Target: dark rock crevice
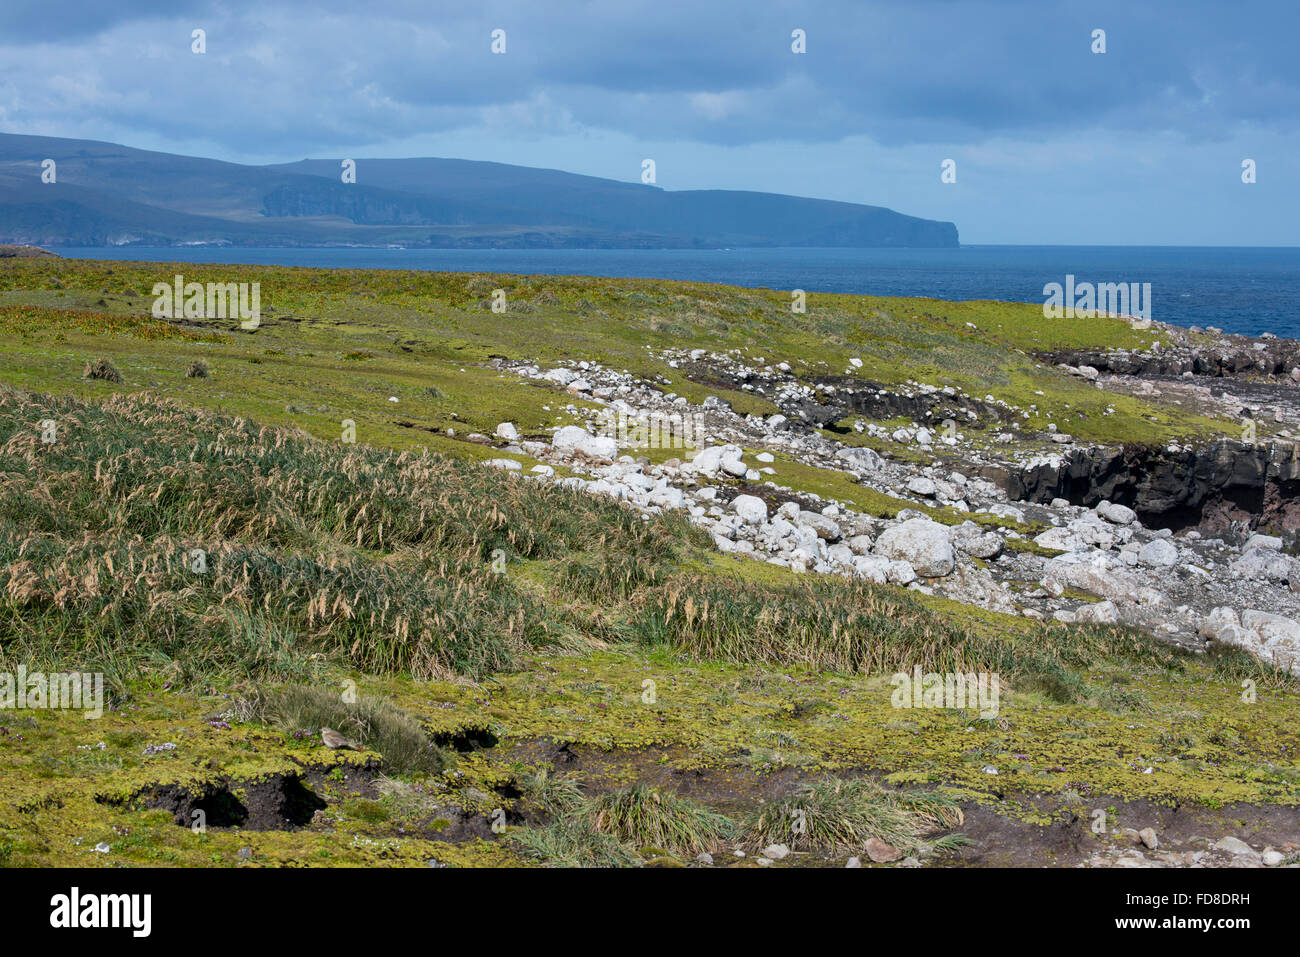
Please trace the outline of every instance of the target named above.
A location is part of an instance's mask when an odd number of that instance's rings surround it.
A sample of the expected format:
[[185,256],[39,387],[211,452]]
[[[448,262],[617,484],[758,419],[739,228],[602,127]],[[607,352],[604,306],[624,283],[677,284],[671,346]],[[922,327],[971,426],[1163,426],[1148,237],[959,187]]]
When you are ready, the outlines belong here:
[[[1220,349],[1181,348],[1148,353],[1087,351],[1069,350],[1039,354],[1037,358],[1051,365],[1092,366],[1102,373],[1143,377],[1165,376],[1176,377],[1189,373],[1199,377],[1229,377],[1249,375],[1288,376],[1300,365],[1300,347],[1293,340],[1248,340],[1249,344],[1233,345]],[[1256,344],[1263,345],[1262,349],[1255,348]]]
[[1063,457],[1058,466],[1046,462],[1007,476],[1007,491],[1011,498],[1042,503],[1059,497],[1089,508],[1105,500],[1132,507],[1146,526],[1177,530],[1194,527],[1213,533],[1226,530],[1235,523],[1282,532],[1300,531],[1300,449],[1295,445],[1252,445],[1222,440],[1199,449],[1185,451],[1133,446],[1114,448],[1097,447],[1074,451]]

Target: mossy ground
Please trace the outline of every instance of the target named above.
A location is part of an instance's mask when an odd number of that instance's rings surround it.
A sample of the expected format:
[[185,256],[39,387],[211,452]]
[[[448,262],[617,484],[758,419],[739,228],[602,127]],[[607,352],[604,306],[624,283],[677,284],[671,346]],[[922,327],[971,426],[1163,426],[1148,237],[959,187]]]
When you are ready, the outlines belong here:
[[[1159,441],[1240,431],[1238,424],[1190,415],[1176,406],[1107,393],[1032,360],[1028,352],[1069,348],[1145,348],[1160,337],[1160,330],[1137,331],[1118,319],[1052,320],[1037,305],[812,294],[805,315],[790,314],[788,292],[652,280],[54,260],[8,260],[0,270],[0,324],[10,345],[0,362],[0,378],[26,388],[50,388],[53,381],[85,397],[145,389],[272,423],[297,425],[322,438],[337,438],[343,417],[357,421],[358,441],[400,448],[427,445],[477,457],[481,448],[446,438],[446,428],[490,433],[499,421],[514,421],[524,435],[541,434],[565,418],[557,410],[562,393],[491,370],[490,356],[546,362],[586,358],[654,380],[695,402],[717,393],[742,413],[775,413],[769,402],[744,391],[693,382],[659,355],[665,348],[732,350],[749,360],[788,361],[803,376],[843,374],[851,357],[864,360],[849,376],[893,386],[911,381],[959,387],[980,398],[989,394],[1032,412],[1024,427],[1044,428],[1049,421],[1087,441]],[[151,310],[153,283],[170,282],[177,272],[194,282],[260,282],[262,325],[250,334],[231,321],[196,320],[181,335],[140,319]],[[107,355],[124,376],[121,387],[79,380],[87,353]],[[210,363],[211,379],[185,379],[184,369],[196,357]],[[498,287],[507,293],[507,312],[491,313],[488,299]]]
[[[963,710],[893,708],[888,679],[682,660],[675,653],[613,650],[578,656],[539,655],[520,670],[479,684],[357,677],[362,692],[379,695],[414,714],[436,736],[488,730],[496,746],[464,754],[442,777],[447,802],[486,816],[499,806],[513,817],[510,783],[534,767],[555,767],[560,748],[583,755],[578,775],[592,793],[640,781],[674,790],[691,780],[694,797],[738,817],[790,782],[831,774],[869,773],[892,785],[921,785],[1032,824],[1048,825],[1031,797],[1062,794],[1084,812],[1130,802],[1220,807],[1294,804],[1300,779],[1295,753],[1300,724],[1293,691],[1260,689],[1255,703],[1244,703],[1241,687],[1206,664],[1194,663],[1182,675],[1096,671],[1094,699],[1066,706],[1029,691],[1004,691],[996,720]],[[140,685],[130,692],[130,703],[96,721],[68,712],[10,712],[0,717],[0,849],[9,865],[200,865],[426,865],[429,859],[461,866],[524,865],[513,844],[488,837],[453,843],[432,840],[399,815],[378,812],[336,774],[321,787],[330,803],[329,824],[275,832],[214,828],[197,835],[159,810],[132,810],[111,802],[158,783],[195,784],[221,775],[247,781],[306,767],[358,767],[376,755],[336,751],[257,725],[211,720],[230,705],[230,696],[175,692]],[[146,756],[145,748],[171,742],[177,747]]]
[[[145,390],[190,405],[295,427],[337,445],[344,418],[356,421],[358,444],[402,450],[425,448],[474,459],[492,453],[463,436],[513,420],[525,436],[546,436],[572,397],[494,370],[490,358],[593,359],[637,373],[695,400],[718,393],[742,411],[775,411],[749,394],[691,382],[657,356],[663,348],[737,349],[814,374],[840,374],[856,355],[873,382],[950,384],[1029,407],[1084,439],[1160,441],[1234,431],[1234,424],[1190,417],[1177,408],[1108,395],[1034,363],[1023,353],[1039,349],[1148,346],[1153,337],[1115,320],[1052,322],[1035,306],[813,295],[808,316],[791,320],[786,293],[649,281],[36,260],[0,266],[0,383],[91,400]],[[1261,680],[1255,702],[1242,700],[1241,672],[1212,661],[1109,658],[1061,672],[1070,694],[1017,677],[994,721],[951,709],[894,709],[888,676],[781,665],[777,647],[744,664],[693,659],[680,648],[630,640],[628,594],[601,592],[600,571],[628,570],[630,592],[648,571],[623,565],[623,539],[612,521],[607,542],[569,532],[581,554],[513,556],[503,585],[488,591],[565,627],[549,648],[511,649],[511,667],[470,679],[418,682],[402,672],[357,674],[345,644],[318,643],[310,681],[350,680],[412,713],[433,736],[483,728],[497,744],[462,755],[453,768],[426,782],[446,805],[472,815],[514,809],[511,782],[530,769],[558,762],[557,749],[579,754],[584,788],[598,790],[638,782],[689,790],[715,809],[740,815],[803,777],[867,772],[891,784],[936,788],[1035,825],[1045,824],[1033,795],[1056,795],[1082,810],[1124,800],[1215,807],[1295,805],[1300,787],[1300,714],[1294,682]],[[116,705],[98,722],[59,712],[0,712],[0,862],[15,865],[331,865],[524,864],[517,847],[490,835],[437,840],[448,822],[395,807],[352,773],[380,755],[333,752],[260,724],[222,718],[242,692],[237,668],[172,685],[166,661],[152,675],[136,648],[115,688]],[[329,823],[268,832],[213,827],[197,835],[167,814],[119,803],[149,785],[239,781],[338,766],[317,785],[330,803]],[[374,529],[354,513],[324,522],[312,495],[292,506],[314,522],[294,546],[386,583],[434,567],[417,525],[389,524],[411,542],[360,541]],[[879,606],[964,648],[1030,656],[1050,637],[1043,625],[912,594]],[[149,289],[180,271],[191,281],[261,281],[264,324],[253,334],[231,322],[163,323],[148,319]],[[790,571],[707,552],[685,537],[666,572],[776,598],[795,578]],[[889,516],[905,503],[852,484],[841,474],[778,459],[777,481]],[[85,361],[102,356],[114,363],[124,383],[82,379]],[[184,520],[209,538],[212,503],[191,503]],[[498,316],[485,307],[493,288],[506,288],[511,310]],[[106,530],[133,500],[103,502]],[[493,541],[476,535],[465,553],[475,562]],[[195,358],[209,363],[210,378],[184,376]],[[597,572],[585,586],[572,578],[584,561]],[[39,539],[67,520],[53,509]],[[287,606],[282,612],[306,640],[308,629]],[[279,540],[260,541],[285,568]],[[442,483],[454,470],[428,466]]]

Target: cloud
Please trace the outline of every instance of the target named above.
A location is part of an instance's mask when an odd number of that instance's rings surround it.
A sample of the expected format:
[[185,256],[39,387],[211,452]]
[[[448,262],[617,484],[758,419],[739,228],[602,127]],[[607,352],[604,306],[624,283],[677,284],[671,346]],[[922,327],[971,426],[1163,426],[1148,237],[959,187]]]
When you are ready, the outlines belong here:
[[[973,142],[993,135],[1059,131],[1082,125],[1170,130],[1192,137],[1228,136],[1238,123],[1264,121],[1292,130],[1300,123],[1300,69],[1288,46],[1300,18],[1291,4],[1264,5],[1251,15],[1216,3],[1165,4],[1162,9],[1112,2],[1092,3],[1084,15],[1070,2],[839,2],[808,9],[778,0],[730,0],[711,4],[638,1],[557,5],[493,0],[473,9],[457,4],[321,0],[311,3],[78,2],[55,14],[46,2],[9,1],[0,17],[8,79],[0,93],[10,124],[54,119],[83,108],[94,90],[105,125],[127,121],[112,105],[131,103],[145,89],[159,101],[156,117],[131,112],[130,123],[149,123],[157,135],[193,135],[201,127],[243,112],[250,135],[295,130],[299,140],[344,132],[341,122],[352,122],[357,139],[373,139],[365,106],[386,135],[410,135],[430,125],[496,123],[511,115],[526,129],[557,123],[645,136],[742,145],[797,136],[807,142],[833,142],[862,132],[884,143]],[[208,31],[209,54],[203,63],[189,52],[189,31],[197,24]],[[807,31],[807,54],[790,52],[790,31],[796,26]],[[507,30],[507,54],[490,53],[490,32]],[[1091,31],[1107,30],[1107,53],[1090,53]],[[524,117],[520,105],[545,103],[547,116]],[[41,90],[52,75],[60,81],[48,94]]]
[[[52,8],[46,0],[6,0],[0,11],[0,131],[101,139],[241,161],[272,162],[309,156],[406,155],[431,151],[635,179],[642,157],[656,157],[662,186],[743,186],[881,203],[943,219],[1050,203],[1053,191],[1092,181],[1097,189],[1127,190],[1126,177],[1150,164],[1228,167],[1270,142],[1293,142],[1300,131],[1300,62],[1291,49],[1300,30],[1300,5],[1281,0],[1238,7],[1211,0],[1098,0],[1085,5],[1069,0],[828,0],[815,6],[790,0],[622,0],[433,2],[426,0],[73,0]],[[963,171],[962,194],[933,192],[938,160],[957,157]],[[1281,150],[1265,167],[1280,186],[1298,162]],[[986,207],[972,203],[965,186],[1011,190]],[[190,32],[206,29],[208,54],[191,53]],[[506,30],[507,54],[491,53],[491,32]],[[1106,30],[1107,53],[1091,53],[1092,30]],[[806,31],[807,53],[791,52],[794,28]]]

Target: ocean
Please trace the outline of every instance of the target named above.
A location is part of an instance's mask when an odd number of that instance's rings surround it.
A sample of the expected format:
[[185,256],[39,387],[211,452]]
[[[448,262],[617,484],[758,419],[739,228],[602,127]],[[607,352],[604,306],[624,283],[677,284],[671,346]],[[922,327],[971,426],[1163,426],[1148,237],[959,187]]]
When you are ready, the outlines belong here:
[[971,245],[953,249],[745,248],[706,250],[451,250],[443,249],[166,247],[61,248],[56,251],[69,258],[253,264],[339,268],[403,269],[658,278],[769,288],[961,300],[984,299],[1043,303],[1046,283],[1065,284],[1068,273],[1079,283],[1150,283],[1151,318],[1180,325],[1217,326],[1229,332],[1257,335],[1265,332],[1300,339],[1300,247],[1167,247]]

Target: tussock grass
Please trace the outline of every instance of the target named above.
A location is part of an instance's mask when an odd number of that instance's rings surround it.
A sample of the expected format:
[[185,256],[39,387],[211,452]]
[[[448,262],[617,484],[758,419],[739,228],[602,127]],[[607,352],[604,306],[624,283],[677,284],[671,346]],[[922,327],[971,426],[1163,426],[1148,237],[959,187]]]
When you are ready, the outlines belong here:
[[[127,676],[162,664],[195,682],[230,673],[297,680],[305,658],[320,653],[372,673],[406,672],[420,679],[510,669],[521,652],[550,643],[571,628],[562,609],[550,608],[490,569],[490,555],[498,548],[520,558],[550,558],[622,546],[648,561],[670,561],[689,534],[681,522],[645,523],[625,509],[577,492],[512,481],[484,468],[435,455],[387,452],[328,443],[143,396],[117,396],[99,404],[6,392],[0,396],[0,655]],[[47,418],[59,423],[57,442],[42,443],[38,424]]]
[[[98,403],[0,391],[0,665],[101,671],[118,687],[142,673],[164,669],[172,680],[195,686],[237,679],[306,682],[326,665],[426,679],[507,671],[537,648],[573,649],[615,640],[665,646],[692,656],[742,663],[800,665],[849,673],[984,671],[1040,682],[1058,700],[1080,700],[1087,692],[1073,672],[1102,658],[1172,669],[1181,666],[1176,652],[1122,628],[1031,626],[1009,633],[929,608],[896,589],[826,576],[779,583],[733,579],[691,569],[708,537],[680,516],[644,517],[588,493],[525,481],[442,455],[336,444],[143,395],[115,395]],[[492,572],[492,554],[504,550],[512,569],[536,561],[550,576]],[[43,442],[41,421],[57,422],[57,441]]]
[[549,819],[572,814],[582,806],[585,799],[577,781],[571,777],[558,775],[546,768],[542,768],[522,775],[516,780],[523,803]]
[[729,818],[669,792],[663,792],[641,783],[596,796],[581,811],[596,831],[638,848],[650,847],[667,850],[680,855],[693,855],[712,849],[733,830],[733,823]]
[[1300,677],[1280,668],[1264,662],[1241,649],[1216,643],[1210,645],[1205,656],[1216,672],[1226,680],[1240,686],[1247,680],[1253,682],[1256,688],[1272,690],[1300,690]]
[[0,332],[15,335],[28,335],[41,330],[56,330],[62,334],[71,331],[101,335],[121,335],[148,341],[175,340],[194,342],[230,342],[229,336],[191,330],[165,320],[153,319],[149,314],[139,315],[108,313],[24,305],[0,305]]
[[762,806],[748,824],[757,848],[770,843],[784,843],[793,850],[812,850],[852,854],[860,853],[868,839],[877,838],[907,854],[930,853],[954,848],[965,841],[957,834],[927,842],[926,837],[937,831],[960,826],[964,818],[957,803],[940,795],[913,791],[892,791],[866,778],[851,779],[829,778],[799,786],[788,798]]
[[[843,672],[888,673],[911,670],[918,663],[928,672],[995,672],[1005,677],[1045,675],[1073,679],[1067,668],[1088,666],[1105,657],[1175,669],[1180,665],[1177,652],[1146,640],[1130,629],[1101,627],[1068,629],[1051,624],[1035,631],[1031,638],[1004,635],[955,621],[921,605],[905,593],[868,583],[827,577],[815,577],[777,586],[683,574],[637,593],[631,601],[636,610],[633,632],[646,644],[666,644],[699,657],[742,663],[794,663]],[[1061,700],[1078,700],[1075,689]]]
[[265,693],[252,709],[260,718],[291,734],[298,732],[318,737],[322,727],[330,727],[369,750],[381,753],[387,770],[401,774],[436,774],[449,767],[453,760],[449,753],[435,744],[412,715],[382,699],[360,694],[355,703],[345,703],[336,689],[310,686],[289,686]]
[[644,863],[639,855],[614,837],[596,830],[587,818],[576,817],[557,820],[543,827],[522,829],[512,833],[511,837],[526,855],[539,860],[549,867],[612,868],[621,867],[637,867]]
[[734,823],[727,817],[677,795],[640,784],[585,798],[573,779],[554,776],[544,769],[521,778],[519,785],[526,803],[552,818],[545,826],[524,828],[511,835],[525,853],[555,867],[637,867],[644,862],[642,854],[671,853],[685,858],[714,848],[734,831]]
[[108,359],[102,357],[87,362],[83,370],[82,378],[107,381],[120,384],[123,380],[118,371]]

